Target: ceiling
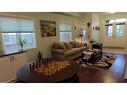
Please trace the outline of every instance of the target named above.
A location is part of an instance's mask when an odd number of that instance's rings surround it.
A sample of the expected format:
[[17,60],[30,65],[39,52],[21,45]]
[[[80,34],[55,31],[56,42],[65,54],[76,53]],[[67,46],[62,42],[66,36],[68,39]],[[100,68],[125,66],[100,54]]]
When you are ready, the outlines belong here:
[[90,13],[88,14],[93,13],[100,15],[109,15],[122,14],[127,14],[127,12],[113,12],[115,13],[111,12],[57,12],[57,14],[60,14],[70,16],[76,17],[80,18],[78,17],[83,17],[87,14]]

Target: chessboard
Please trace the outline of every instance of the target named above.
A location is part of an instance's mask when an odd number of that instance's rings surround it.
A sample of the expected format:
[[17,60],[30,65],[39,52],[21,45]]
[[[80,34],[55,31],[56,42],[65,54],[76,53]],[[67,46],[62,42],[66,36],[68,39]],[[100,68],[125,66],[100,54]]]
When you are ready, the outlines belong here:
[[30,64],[30,69],[34,72],[47,76],[51,76],[58,72],[59,72],[63,69],[69,66],[71,62],[69,61],[49,61],[45,64],[40,64],[36,63]]

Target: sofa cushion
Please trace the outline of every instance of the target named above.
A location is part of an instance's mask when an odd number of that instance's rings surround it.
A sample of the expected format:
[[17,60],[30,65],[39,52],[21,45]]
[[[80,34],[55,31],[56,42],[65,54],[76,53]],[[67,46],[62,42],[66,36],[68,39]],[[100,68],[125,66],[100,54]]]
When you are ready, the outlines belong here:
[[66,45],[65,47],[64,43],[59,43],[59,49],[66,49]]
[[79,47],[82,47],[84,45],[81,43],[79,43]]
[[74,41],[75,48],[81,47],[81,44],[78,42]]
[[69,49],[72,51],[78,52],[86,50],[86,48],[84,47],[78,47],[80,48],[75,48]]
[[79,47],[80,51],[82,51],[86,50],[86,47],[82,46],[84,47]]
[[74,48],[70,49],[70,51],[79,52],[80,50],[80,48]]
[[54,49],[66,49],[65,45],[62,43],[54,43],[53,46]]
[[64,49],[52,49],[52,52],[61,53],[65,53],[67,51]]
[[75,48],[75,43],[70,41],[70,43],[72,46],[72,48]]
[[65,45],[67,50],[71,49],[72,47],[72,45],[70,43],[64,42]]
[[51,46],[55,49],[59,49],[59,43],[53,43],[53,46]]
[[74,52],[76,51],[67,50],[64,54],[66,55],[64,56],[68,56],[76,53]]

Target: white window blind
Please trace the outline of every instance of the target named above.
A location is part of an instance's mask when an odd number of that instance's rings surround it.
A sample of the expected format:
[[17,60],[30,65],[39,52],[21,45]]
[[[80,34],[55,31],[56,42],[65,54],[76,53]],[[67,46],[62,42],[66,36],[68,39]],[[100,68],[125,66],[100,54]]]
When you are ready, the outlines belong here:
[[60,23],[60,41],[63,42],[67,42],[72,40],[72,28],[70,23]]
[[19,50],[18,39],[21,38],[26,41],[26,44],[24,45],[24,49],[34,48],[36,47],[35,40],[34,25],[34,23],[32,19],[27,19],[8,17],[0,17],[0,32],[3,32],[1,33],[2,35],[3,43],[4,47],[3,45],[5,51],[7,52],[11,52]]
[[26,32],[24,33],[28,32],[26,33],[30,32],[34,32],[34,25],[33,20],[29,19],[22,19],[14,18],[4,17],[0,17],[0,28],[2,32],[8,32],[12,33],[12,32],[16,33],[23,32],[21,33]]

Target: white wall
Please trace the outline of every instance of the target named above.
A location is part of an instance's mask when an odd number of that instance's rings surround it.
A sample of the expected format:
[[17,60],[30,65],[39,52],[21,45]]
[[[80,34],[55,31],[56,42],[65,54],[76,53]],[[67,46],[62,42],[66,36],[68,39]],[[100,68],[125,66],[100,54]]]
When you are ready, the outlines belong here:
[[[83,17],[82,23],[84,23],[86,28],[86,35],[85,44],[86,42],[88,46],[90,46],[90,42],[89,44],[91,38],[92,24],[92,13],[88,12],[86,12]],[[87,24],[90,23],[89,28]],[[88,36],[89,36],[89,37],[88,38]]]
[[[100,27],[100,19],[98,14],[96,13],[92,13],[92,29],[91,38],[98,42],[100,42],[100,30],[96,30],[95,27]],[[93,28],[94,26],[94,30]]]
[[[32,13],[28,12],[20,13],[16,12],[18,13],[4,13],[4,15],[12,16],[21,17],[30,17],[34,18],[35,24],[36,41],[37,46],[37,47],[38,48],[29,50],[27,54],[28,54],[28,58],[30,58],[27,60],[32,60],[36,59],[38,51],[41,51],[43,55],[43,57],[51,57],[51,53],[50,48],[53,43],[53,42],[57,42],[61,41],[59,39],[59,22],[63,21],[64,22],[68,22],[72,24],[72,39],[74,40],[79,37],[79,32],[78,28],[76,31],[74,27],[76,26],[74,25],[79,25],[79,23],[80,19],[75,17],[67,16],[54,13],[42,13],[44,12],[38,13]],[[56,36],[52,37],[41,37],[40,32],[41,34],[40,29],[40,20],[43,20],[56,21],[56,34],[57,32]]]

